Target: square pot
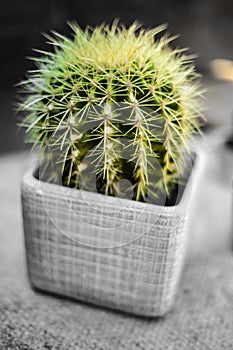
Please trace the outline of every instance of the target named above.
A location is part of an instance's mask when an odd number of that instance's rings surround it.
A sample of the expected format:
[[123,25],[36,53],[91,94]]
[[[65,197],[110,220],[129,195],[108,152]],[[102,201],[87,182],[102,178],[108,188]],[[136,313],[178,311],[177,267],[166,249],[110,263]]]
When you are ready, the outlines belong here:
[[88,192],[39,181],[34,175],[34,169],[30,169],[25,175],[22,182],[22,203],[27,262],[29,278],[32,286],[41,290],[47,291],[108,307],[144,316],[160,316],[169,311],[173,304],[182,268],[185,252],[187,210],[191,189],[191,175],[188,181],[179,203],[173,206],[161,206],[138,202],[131,200],[106,196],[96,193]]

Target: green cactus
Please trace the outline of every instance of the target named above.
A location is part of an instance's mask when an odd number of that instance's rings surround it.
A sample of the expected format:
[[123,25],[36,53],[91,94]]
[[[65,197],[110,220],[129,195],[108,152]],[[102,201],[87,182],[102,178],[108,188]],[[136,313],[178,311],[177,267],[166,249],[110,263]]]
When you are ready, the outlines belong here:
[[[57,166],[59,163],[62,176],[62,185],[90,190],[96,186],[99,192],[108,195],[117,196],[122,195],[121,180],[126,178],[131,184],[132,199],[146,201],[149,195],[157,199],[164,191],[168,197],[174,185],[185,168],[184,154],[189,152],[189,145],[194,133],[199,132],[201,111],[200,97],[202,93],[199,82],[199,76],[195,71],[191,56],[184,55],[182,49],[170,49],[169,44],[175,38],[165,35],[156,40],[157,35],[167,27],[163,25],[151,30],[144,30],[135,23],[128,28],[115,23],[111,26],[102,25],[93,29],[88,28],[84,31],[76,24],[70,24],[74,34],[73,38],[69,39],[55,32],[47,38],[54,48],[53,52],[42,52],[42,57],[34,58],[37,69],[28,73],[27,80],[21,83],[22,89],[26,94],[21,97],[20,108],[27,113],[22,122],[34,146],[39,146],[45,164],[50,164],[54,153],[56,159],[53,172],[50,170],[47,180],[54,181],[60,176]],[[53,145],[48,152],[47,144]],[[93,185],[93,173],[96,177]]]

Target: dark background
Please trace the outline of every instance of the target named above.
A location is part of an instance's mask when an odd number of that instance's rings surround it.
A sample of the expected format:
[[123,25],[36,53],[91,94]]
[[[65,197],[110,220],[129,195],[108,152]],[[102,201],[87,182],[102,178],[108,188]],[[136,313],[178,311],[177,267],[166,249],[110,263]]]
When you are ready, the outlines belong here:
[[82,1],[68,0],[7,0],[1,0],[0,9],[0,79],[1,113],[0,136],[0,153],[11,151],[23,148],[22,135],[16,133],[16,116],[13,110],[16,91],[14,85],[23,78],[26,70],[32,68],[32,63],[25,57],[35,55],[30,48],[48,49],[42,36],[41,32],[48,32],[52,29],[70,35],[70,30],[65,21],[74,19],[84,28],[87,24],[94,25],[104,22],[111,22],[115,17],[120,18],[127,26],[137,19],[147,27],[152,27],[164,23],[169,23],[168,30],[171,34],[180,33],[180,37],[175,42],[177,46],[189,47],[191,53],[198,53],[199,56],[196,61],[197,68],[207,77],[209,73],[209,64],[211,59],[221,57],[233,59],[233,0],[120,0],[116,1],[106,0],[95,1],[91,0]]

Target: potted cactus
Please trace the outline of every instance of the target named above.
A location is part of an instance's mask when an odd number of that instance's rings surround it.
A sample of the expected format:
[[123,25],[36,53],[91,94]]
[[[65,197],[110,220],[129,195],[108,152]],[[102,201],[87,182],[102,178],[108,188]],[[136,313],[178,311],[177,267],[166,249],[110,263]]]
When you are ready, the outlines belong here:
[[199,97],[201,93],[198,76],[193,67],[192,58],[184,55],[181,49],[170,49],[169,44],[173,38],[166,36],[155,37],[166,28],[162,26],[149,30],[142,30],[136,23],[127,28],[115,23],[111,26],[104,25],[83,31],[77,24],[71,24],[74,34],[73,38],[69,39],[57,33],[46,36],[54,48],[54,52],[43,52],[41,57],[36,59],[37,69],[29,73],[26,81],[21,82],[22,91],[27,93],[21,100],[20,107],[25,113],[22,123],[30,140],[40,151],[40,164],[26,174],[22,183],[22,202],[28,270],[31,283],[36,288],[121,310],[148,316],[162,315],[172,307],[184,256],[185,226],[192,165],[190,141],[199,128],[201,108]]

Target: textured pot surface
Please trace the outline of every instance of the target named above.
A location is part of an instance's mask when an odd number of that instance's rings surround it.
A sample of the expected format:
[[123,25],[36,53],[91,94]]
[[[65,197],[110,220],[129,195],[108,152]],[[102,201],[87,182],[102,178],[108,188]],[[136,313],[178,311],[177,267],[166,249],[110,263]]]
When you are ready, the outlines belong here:
[[29,278],[32,286],[44,290],[112,308],[146,316],[156,316],[163,315],[172,307],[182,267],[185,251],[185,231],[187,202],[189,197],[190,180],[178,205],[169,207],[158,206],[124,199],[103,196],[99,194],[72,189],[39,181],[33,175],[33,170],[29,170],[23,178],[22,187],[22,202],[27,260]]

